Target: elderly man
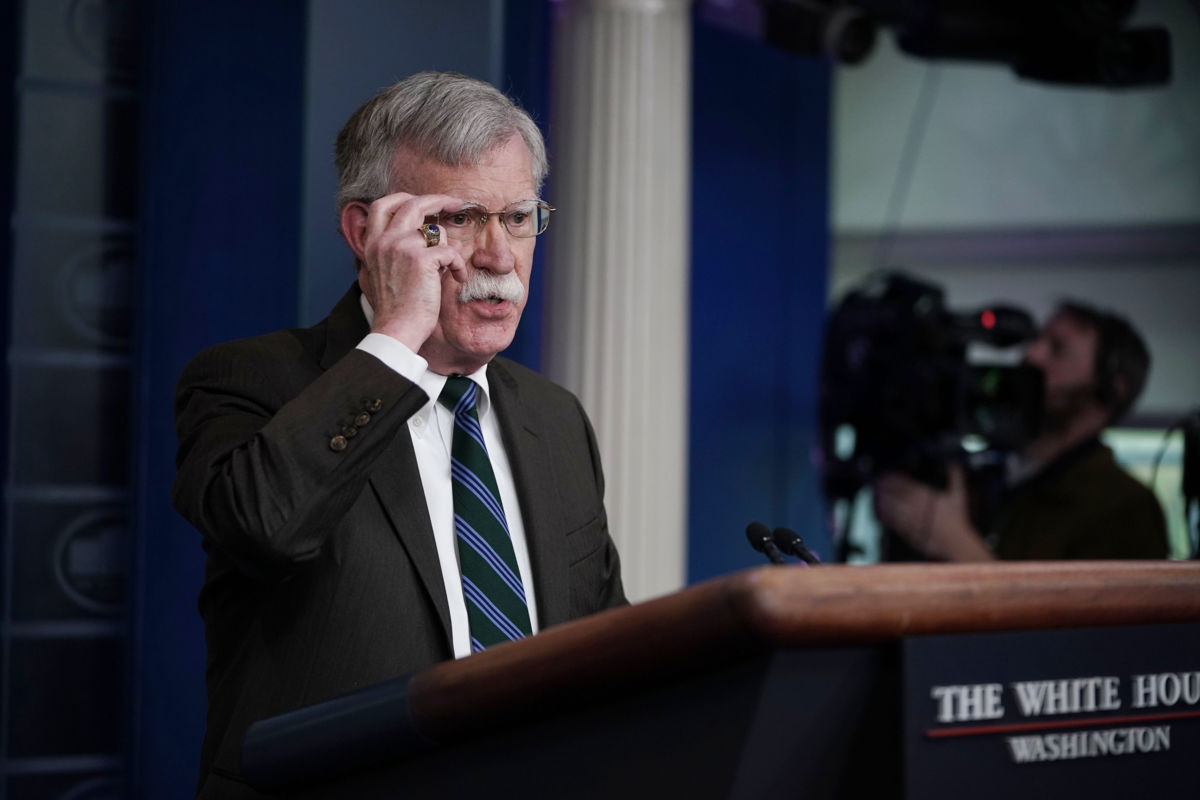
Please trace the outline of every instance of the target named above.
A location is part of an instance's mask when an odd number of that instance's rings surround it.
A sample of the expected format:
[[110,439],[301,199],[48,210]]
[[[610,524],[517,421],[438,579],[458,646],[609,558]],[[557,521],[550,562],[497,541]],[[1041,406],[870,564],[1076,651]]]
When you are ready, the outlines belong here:
[[337,138],[340,229],[356,260],[357,282],[318,325],[220,345],[200,354],[182,374],[175,403],[180,447],[174,504],[202,532],[208,567],[199,603],[208,643],[209,724],[202,752],[200,796],[255,797],[240,780],[239,750],[244,731],[254,721],[514,639],[625,602],[615,549],[607,531],[600,460],[590,423],[576,397],[498,354],[510,344],[525,304],[535,243],[554,210],[538,196],[547,167],[543,139],[529,116],[489,85],[454,74],[422,73],[386,89],[355,112]]
[[919,552],[939,560],[1162,558],[1168,554],[1163,513],[1154,495],[1117,465],[1110,450],[1098,438],[1104,428],[1120,420],[1133,405],[1145,383],[1151,359],[1138,333],[1123,318],[1077,303],[1063,303],[1029,348],[1025,360],[1043,371],[1045,378],[1045,421],[1041,433],[1010,463],[1004,489],[994,509],[988,509],[981,532],[972,521],[965,477],[960,468],[951,469],[948,490],[938,491],[901,474],[887,474],[874,484],[876,512],[880,522],[897,533]]

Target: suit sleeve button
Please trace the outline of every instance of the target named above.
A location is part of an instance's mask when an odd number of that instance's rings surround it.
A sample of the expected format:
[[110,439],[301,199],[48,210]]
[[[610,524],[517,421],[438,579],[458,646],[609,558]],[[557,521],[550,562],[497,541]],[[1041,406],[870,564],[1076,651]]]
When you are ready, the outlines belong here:
[[369,413],[364,411],[357,416],[354,421],[354,425],[360,428],[365,426],[369,423],[371,416]]
[[367,405],[367,409],[372,412],[376,412],[380,410],[382,406],[382,399],[376,398]]
[[329,445],[331,450],[338,452],[345,450],[347,446],[347,437],[340,435],[335,435],[330,441]]
[[351,425],[344,425],[341,430],[341,435],[348,439],[354,438],[358,434],[358,429]]

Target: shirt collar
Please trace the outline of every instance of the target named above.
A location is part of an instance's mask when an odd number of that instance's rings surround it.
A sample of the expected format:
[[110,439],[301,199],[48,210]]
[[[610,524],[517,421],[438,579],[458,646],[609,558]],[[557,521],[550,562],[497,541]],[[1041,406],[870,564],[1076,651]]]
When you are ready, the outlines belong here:
[[[491,403],[487,375],[487,363],[478,370],[466,376],[476,383],[479,390],[476,403],[477,407],[477,412],[481,418],[489,412]],[[436,401],[444,387],[447,377],[427,369],[419,382],[420,387],[430,396],[432,403]],[[360,304],[367,321],[369,327],[373,324],[374,310],[364,294],[360,294]]]

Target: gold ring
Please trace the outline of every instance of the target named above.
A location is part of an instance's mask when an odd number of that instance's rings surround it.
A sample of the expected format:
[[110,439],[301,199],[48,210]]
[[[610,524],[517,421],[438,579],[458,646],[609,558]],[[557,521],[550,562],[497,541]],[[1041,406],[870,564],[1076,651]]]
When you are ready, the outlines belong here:
[[427,223],[420,226],[418,230],[422,233],[425,238],[427,247],[434,247],[439,245],[441,240],[441,230],[439,225]]

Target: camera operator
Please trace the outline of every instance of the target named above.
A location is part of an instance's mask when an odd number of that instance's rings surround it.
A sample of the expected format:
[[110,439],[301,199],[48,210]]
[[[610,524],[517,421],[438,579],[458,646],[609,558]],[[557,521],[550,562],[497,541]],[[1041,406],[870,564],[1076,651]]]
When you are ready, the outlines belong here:
[[[927,558],[950,561],[1045,559],[1165,558],[1168,553],[1164,515],[1152,492],[1117,466],[1111,450],[1099,441],[1101,431],[1124,416],[1143,389],[1150,362],[1149,352],[1139,334],[1123,318],[1074,302],[1062,303],[1025,353],[1026,362],[1045,372],[1044,424],[1037,436],[1009,460],[999,492],[969,493],[967,476],[960,465],[951,465],[946,489],[933,488],[899,472],[885,473],[873,483],[877,519]],[[989,493],[998,495],[997,501],[988,503]]]

